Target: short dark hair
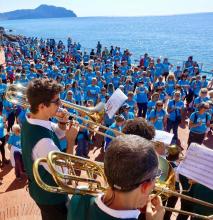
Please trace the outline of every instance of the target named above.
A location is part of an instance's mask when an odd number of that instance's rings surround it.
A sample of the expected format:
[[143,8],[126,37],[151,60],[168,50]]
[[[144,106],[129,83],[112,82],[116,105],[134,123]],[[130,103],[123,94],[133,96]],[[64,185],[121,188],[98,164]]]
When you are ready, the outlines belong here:
[[140,136],[149,140],[152,140],[154,138],[155,134],[155,129],[152,125],[148,124],[146,120],[143,118],[140,117],[138,118],[127,120],[123,127],[122,132],[126,134],[131,134]]
[[47,106],[49,106],[51,101],[54,97],[56,95],[60,93],[63,89],[62,85],[58,84],[55,80],[49,79],[33,79],[28,85],[26,93],[28,101],[30,105],[30,111],[35,114],[36,113],[38,112],[38,108],[39,104],[43,103]]
[[143,181],[153,177],[153,173],[157,170],[158,166],[158,158],[156,153],[154,149],[154,145],[152,142],[145,139],[139,136],[135,135],[120,135],[112,140],[109,145],[106,151],[104,159],[104,169],[107,180],[110,187],[114,190],[124,191],[122,192],[134,190]]

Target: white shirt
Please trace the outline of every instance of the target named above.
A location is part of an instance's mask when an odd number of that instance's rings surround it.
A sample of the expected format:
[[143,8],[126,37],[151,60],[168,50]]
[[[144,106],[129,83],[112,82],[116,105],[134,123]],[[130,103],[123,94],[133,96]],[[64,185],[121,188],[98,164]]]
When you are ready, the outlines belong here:
[[95,198],[95,202],[100,209],[105,213],[115,218],[123,219],[127,219],[131,218],[138,219],[139,215],[140,215],[140,211],[138,210],[115,210],[110,208],[103,203],[101,199],[102,195],[103,194],[99,195],[99,196]]
[[[46,158],[49,152],[52,151],[60,151],[58,147],[55,144],[52,139],[48,138],[43,138],[39,140],[33,148],[32,153],[32,160],[34,161],[39,158]],[[57,124],[45,120],[33,119],[26,117],[28,123],[35,125],[38,125],[48,129],[54,132],[60,140],[62,138],[65,136],[65,131],[60,129]],[[49,172],[50,172],[47,165],[48,164],[42,163],[40,164]]]

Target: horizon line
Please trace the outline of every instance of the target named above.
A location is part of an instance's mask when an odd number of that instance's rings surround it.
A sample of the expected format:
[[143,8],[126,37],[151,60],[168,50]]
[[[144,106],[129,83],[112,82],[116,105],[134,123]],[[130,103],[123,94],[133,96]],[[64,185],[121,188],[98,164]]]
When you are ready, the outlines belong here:
[[166,16],[174,16],[189,15],[204,14],[208,14],[213,13],[213,11],[208,11],[210,12],[193,12],[189,13],[191,12],[187,13],[188,12],[184,13],[170,14],[153,14],[137,15],[128,15],[130,16],[126,15],[104,15],[88,16],[76,16],[79,18],[83,18],[98,17],[151,17]]

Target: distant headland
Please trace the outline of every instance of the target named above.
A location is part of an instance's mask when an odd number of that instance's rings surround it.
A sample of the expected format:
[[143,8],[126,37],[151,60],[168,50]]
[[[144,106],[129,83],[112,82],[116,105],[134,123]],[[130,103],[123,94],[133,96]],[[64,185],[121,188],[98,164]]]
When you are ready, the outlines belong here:
[[10,12],[0,13],[0,20],[9,20],[28,19],[34,19],[53,18],[72,17],[77,17],[77,15],[72,11],[62,7],[51,6],[47,5],[40,5],[40,6],[34,9],[24,9],[12,11]]

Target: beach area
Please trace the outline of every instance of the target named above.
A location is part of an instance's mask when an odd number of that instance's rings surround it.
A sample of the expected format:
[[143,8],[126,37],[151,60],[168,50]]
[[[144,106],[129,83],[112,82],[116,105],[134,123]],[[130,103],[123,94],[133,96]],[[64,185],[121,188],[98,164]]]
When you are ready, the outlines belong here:
[[[170,144],[179,146],[184,156],[189,145],[190,133],[203,134],[198,137],[190,137],[195,141],[213,150],[212,120],[213,116],[213,79],[212,66],[208,65],[209,61],[203,66],[203,61],[194,59],[193,52],[184,57],[180,54],[180,58],[176,55],[174,60],[166,56],[159,57],[159,53],[151,50],[152,56],[143,49],[139,52],[130,50],[127,43],[117,45],[107,41],[106,46],[100,41],[96,40],[89,43],[74,40],[70,37],[59,38],[54,36],[41,36],[41,33],[32,37],[7,33],[2,30],[0,37],[0,45],[5,57],[0,65],[0,88],[1,100],[2,136],[6,141],[4,142],[5,158],[1,157],[2,165],[0,169],[0,219],[41,219],[39,210],[27,191],[27,178],[25,174],[17,175],[14,168],[9,161],[11,157],[8,145],[13,145],[8,141],[14,132],[13,125],[17,123],[21,127],[29,110],[24,106],[8,102],[5,98],[5,93],[11,84],[21,84],[26,88],[29,82],[37,78],[54,79],[63,86],[63,90],[60,94],[60,99],[86,107],[93,107],[101,102],[106,103],[112,95],[116,89],[120,89],[128,99],[111,120],[106,114],[101,122],[105,126],[121,132],[126,121],[142,117],[157,130],[163,131],[174,134]],[[110,141],[102,136],[83,129],[76,140],[73,154],[96,161],[103,162],[104,152]],[[61,140],[61,151],[66,151],[66,140]],[[74,109],[67,109],[72,114],[78,114]],[[197,123],[197,130],[188,126]],[[103,131],[113,136],[117,136],[111,131]],[[172,214],[171,220],[176,219],[177,214]],[[175,206],[180,208],[180,202]],[[20,142],[16,147],[20,149]],[[115,120],[118,115],[120,120]],[[96,46],[91,48],[92,44]],[[52,121],[57,122],[54,118]]]

